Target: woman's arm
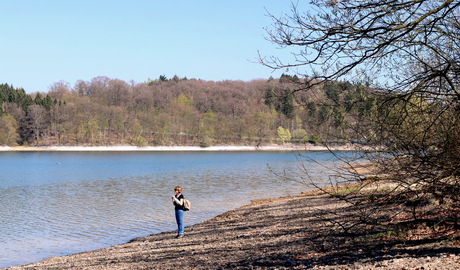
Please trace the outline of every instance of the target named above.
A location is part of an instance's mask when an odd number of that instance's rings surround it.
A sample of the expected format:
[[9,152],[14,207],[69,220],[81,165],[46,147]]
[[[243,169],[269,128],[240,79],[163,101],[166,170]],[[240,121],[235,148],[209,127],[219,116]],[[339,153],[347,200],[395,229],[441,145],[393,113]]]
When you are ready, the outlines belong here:
[[180,199],[180,200],[175,197],[173,197],[173,200],[175,204],[182,206],[183,204],[183,198]]

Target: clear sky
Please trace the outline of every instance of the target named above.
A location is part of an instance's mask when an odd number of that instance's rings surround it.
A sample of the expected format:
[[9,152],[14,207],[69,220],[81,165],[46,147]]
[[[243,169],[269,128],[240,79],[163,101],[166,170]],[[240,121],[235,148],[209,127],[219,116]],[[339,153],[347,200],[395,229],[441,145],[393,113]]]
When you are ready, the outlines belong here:
[[259,51],[263,55],[279,55],[284,52],[265,39],[266,33],[265,28],[271,28],[272,22],[267,11],[277,16],[290,11],[292,0],[174,0],[168,1],[146,0],[18,0],[10,1],[2,0],[0,11],[0,28],[1,46],[0,82],[23,88],[29,93],[38,91],[47,92],[54,82],[66,81],[72,88],[77,80],[88,81],[97,76],[105,76],[126,81],[143,82],[149,78],[156,79],[162,74],[169,78],[175,76],[217,81],[224,80],[248,80],[280,76],[280,72],[272,73],[272,70],[255,62]]

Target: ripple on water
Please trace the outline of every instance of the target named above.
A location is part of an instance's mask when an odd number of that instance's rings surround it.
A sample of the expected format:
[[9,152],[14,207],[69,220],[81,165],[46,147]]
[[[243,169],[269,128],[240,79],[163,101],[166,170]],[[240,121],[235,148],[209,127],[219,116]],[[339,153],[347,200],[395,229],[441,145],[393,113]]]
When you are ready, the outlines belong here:
[[[148,154],[144,153],[124,155],[114,154],[43,153],[39,155],[22,155],[15,168],[14,156],[0,156],[0,164],[7,159],[8,164],[0,178],[0,246],[0,267],[5,267],[33,262],[49,257],[86,251],[126,242],[133,238],[176,229],[174,215],[170,198],[173,187],[179,184],[183,186],[185,196],[192,201],[192,211],[186,213],[186,226],[197,223],[257,199],[298,194],[305,187],[292,171],[297,169],[297,159],[293,154],[275,153],[174,154]],[[324,169],[313,163],[308,165],[311,175],[317,178],[323,177]],[[34,171],[27,171],[30,166]],[[23,177],[17,172],[24,172]],[[58,159],[61,163],[55,166]]]

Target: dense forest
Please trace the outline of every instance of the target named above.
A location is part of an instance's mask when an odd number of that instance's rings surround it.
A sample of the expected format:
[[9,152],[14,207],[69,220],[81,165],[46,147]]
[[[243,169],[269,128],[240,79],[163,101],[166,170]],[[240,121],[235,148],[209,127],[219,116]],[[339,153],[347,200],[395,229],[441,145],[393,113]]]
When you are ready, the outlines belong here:
[[39,93],[27,94],[24,90],[5,84],[0,85],[0,145],[135,145],[139,146],[156,145],[199,145],[204,147],[219,144],[258,145],[289,142],[296,143],[319,143],[326,140],[343,143],[348,140],[352,141],[362,137],[361,133],[354,138],[354,126],[358,123],[362,126],[375,109],[376,102],[369,88],[364,85],[345,82],[328,83],[308,91],[297,91],[303,84],[297,76],[283,75],[277,79],[245,81],[208,81],[175,77],[171,79],[161,76],[156,80],[149,79],[146,83],[131,83],[106,77],[97,77],[87,81],[79,81],[72,87],[64,82],[53,83],[48,93]]

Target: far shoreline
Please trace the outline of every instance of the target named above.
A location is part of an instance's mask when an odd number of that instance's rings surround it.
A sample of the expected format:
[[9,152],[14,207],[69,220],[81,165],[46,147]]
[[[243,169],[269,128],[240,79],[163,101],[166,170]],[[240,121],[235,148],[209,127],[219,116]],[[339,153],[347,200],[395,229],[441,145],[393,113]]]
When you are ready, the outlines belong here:
[[329,147],[310,144],[300,145],[288,144],[280,145],[272,144],[274,145],[252,146],[224,145],[219,145],[206,147],[196,146],[147,146],[143,147],[126,145],[102,146],[0,146],[0,152],[182,152],[193,151],[197,152],[201,151],[205,152],[220,151],[300,151],[355,151],[358,149],[353,145],[341,145]]

